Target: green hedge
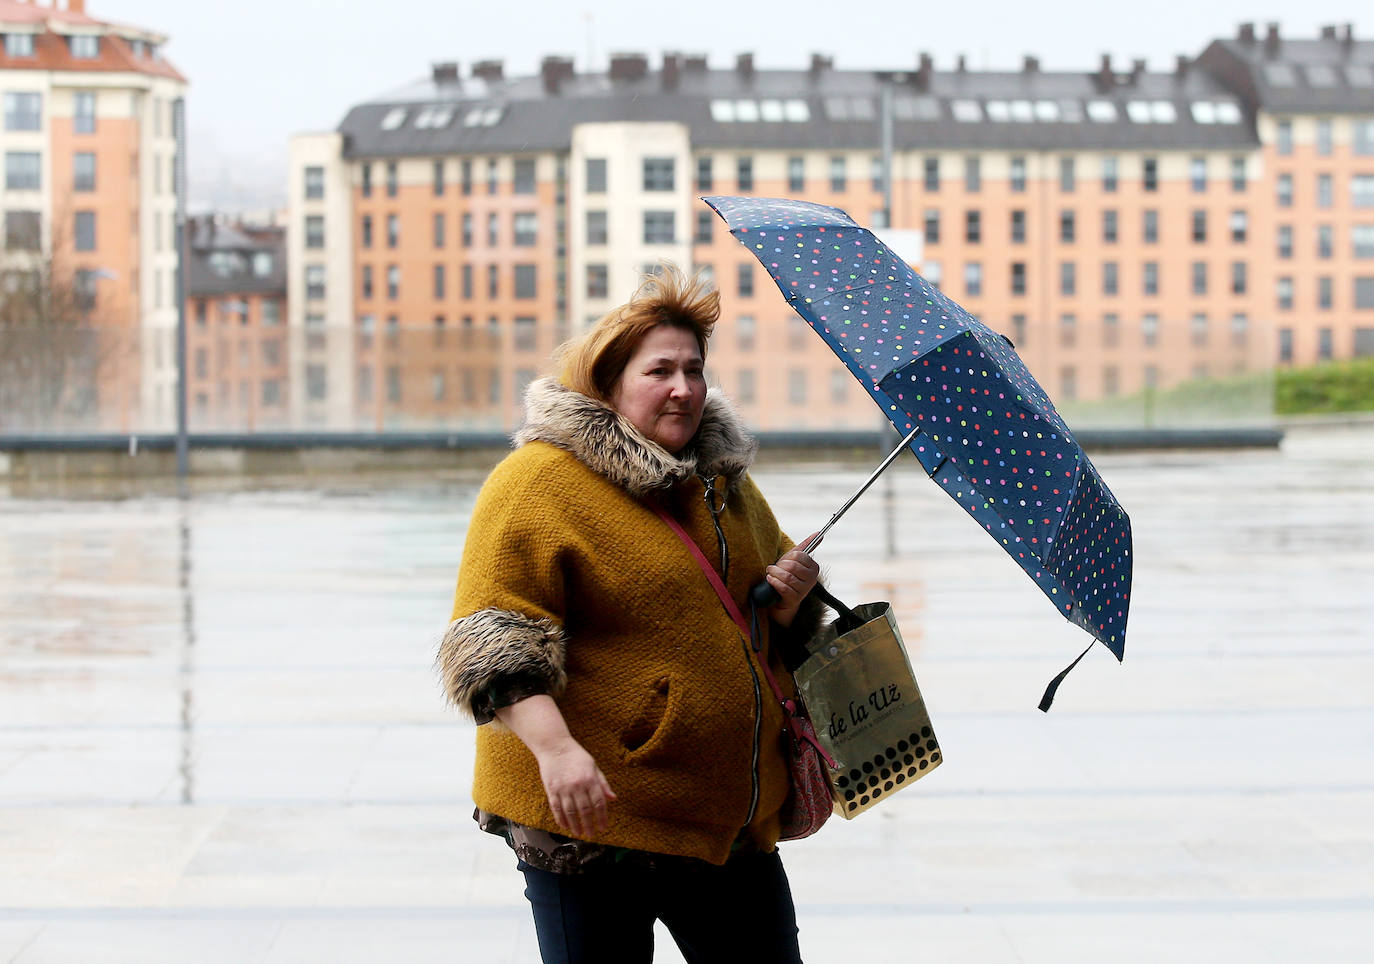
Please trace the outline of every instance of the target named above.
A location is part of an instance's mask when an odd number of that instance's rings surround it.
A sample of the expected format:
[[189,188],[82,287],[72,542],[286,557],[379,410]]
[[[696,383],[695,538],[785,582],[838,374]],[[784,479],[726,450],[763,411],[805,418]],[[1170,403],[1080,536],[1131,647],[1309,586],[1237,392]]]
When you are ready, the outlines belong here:
[[1276,373],[1275,396],[1275,410],[1278,415],[1290,415],[1374,411],[1374,356],[1301,369],[1281,369]]

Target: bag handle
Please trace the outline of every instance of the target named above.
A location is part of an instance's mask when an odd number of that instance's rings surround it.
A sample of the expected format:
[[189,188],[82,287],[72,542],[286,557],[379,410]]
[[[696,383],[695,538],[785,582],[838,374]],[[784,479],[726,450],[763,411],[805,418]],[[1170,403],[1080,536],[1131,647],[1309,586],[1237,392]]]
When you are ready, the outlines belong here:
[[776,698],[782,706],[788,719],[788,727],[795,739],[804,739],[815,747],[827,764],[832,768],[837,766],[834,760],[817,741],[795,724],[797,713],[796,703],[784,696],[758,643],[758,634],[753,631],[718,574],[695,541],[678,522],[661,506],[655,503],[649,506],[670,528],[689,550],[704,575],[713,588],[728,613],[742,634],[759,654],[759,662],[769,685]]

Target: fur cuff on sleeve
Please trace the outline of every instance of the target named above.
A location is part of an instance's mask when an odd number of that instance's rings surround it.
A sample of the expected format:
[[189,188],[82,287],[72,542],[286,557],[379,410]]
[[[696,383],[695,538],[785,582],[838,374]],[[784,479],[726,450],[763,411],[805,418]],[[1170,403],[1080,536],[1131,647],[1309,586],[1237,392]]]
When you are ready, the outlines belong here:
[[446,696],[453,705],[467,714],[476,716],[476,706],[487,699],[487,692],[500,680],[515,676],[544,681],[550,694],[559,694],[566,684],[565,658],[566,644],[562,629],[550,619],[534,619],[511,611],[489,608],[451,622],[441,642],[436,662]]
[[774,632],[784,663],[791,672],[807,658],[806,646],[830,616],[830,611],[815,593],[811,593],[802,602],[789,627],[774,626]]

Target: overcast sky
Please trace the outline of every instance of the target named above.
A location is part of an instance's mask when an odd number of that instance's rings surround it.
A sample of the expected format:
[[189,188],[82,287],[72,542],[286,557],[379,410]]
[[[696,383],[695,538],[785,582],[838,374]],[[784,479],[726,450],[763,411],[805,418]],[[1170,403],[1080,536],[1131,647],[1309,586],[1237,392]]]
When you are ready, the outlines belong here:
[[146,26],[170,35],[166,55],[190,78],[190,167],[194,198],[253,204],[284,197],[287,140],[295,132],[332,129],[351,106],[422,77],[434,60],[458,60],[465,74],[475,60],[502,59],[508,74],[532,73],[545,54],[571,55],[578,70],[603,68],[610,52],[678,50],[709,55],[712,65],[727,66],[738,52],[752,51],[759,67],[802,67],[813,51],[833,56],[837,68],[909,68],[921,50],[931,52],[938,68],[947,68],[964,52],[972,68],[1013,68],[1029,53],[1039,57],[1044,70],[1092,69],[1105,51],[1121,63],[1144,57],[1152,69],[1171,69],[1176,53],[1198,54],[1212,38],[1233,35],[1239,21],[1278,22],[1286,36],[1316,37],[1321,24],[1355,22],[1357,37],[1374,37],[1374,15],[1359,23],[1358,11],[1370,9],[1368,0],[1018,0],[822,2],[818,0],[680,0],[676,2],[545,0],[366,0],[87,0],[87,11],[100,19]]

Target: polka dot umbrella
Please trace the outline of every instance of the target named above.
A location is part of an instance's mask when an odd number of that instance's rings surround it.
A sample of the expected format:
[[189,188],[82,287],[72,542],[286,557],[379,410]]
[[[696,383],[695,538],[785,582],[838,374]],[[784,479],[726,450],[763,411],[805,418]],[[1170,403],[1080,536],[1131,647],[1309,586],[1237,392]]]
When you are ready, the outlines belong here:
[[[1102,642],[1119,660],[1123,658],[1132,573],[1132,542],[1129,518],[1008,340],[982,323],[915,272],[875,236],[837,208],[795,200],[746,197],[703,197],[728,224],[732,234],[759,259],[793,308],[831,348],[902,434],[914,433],[908,446],[933,480],[952,496],[1032,578],[1061,614]],[[1050,686],[1040,707],[1046,710],[1067,669]]]

